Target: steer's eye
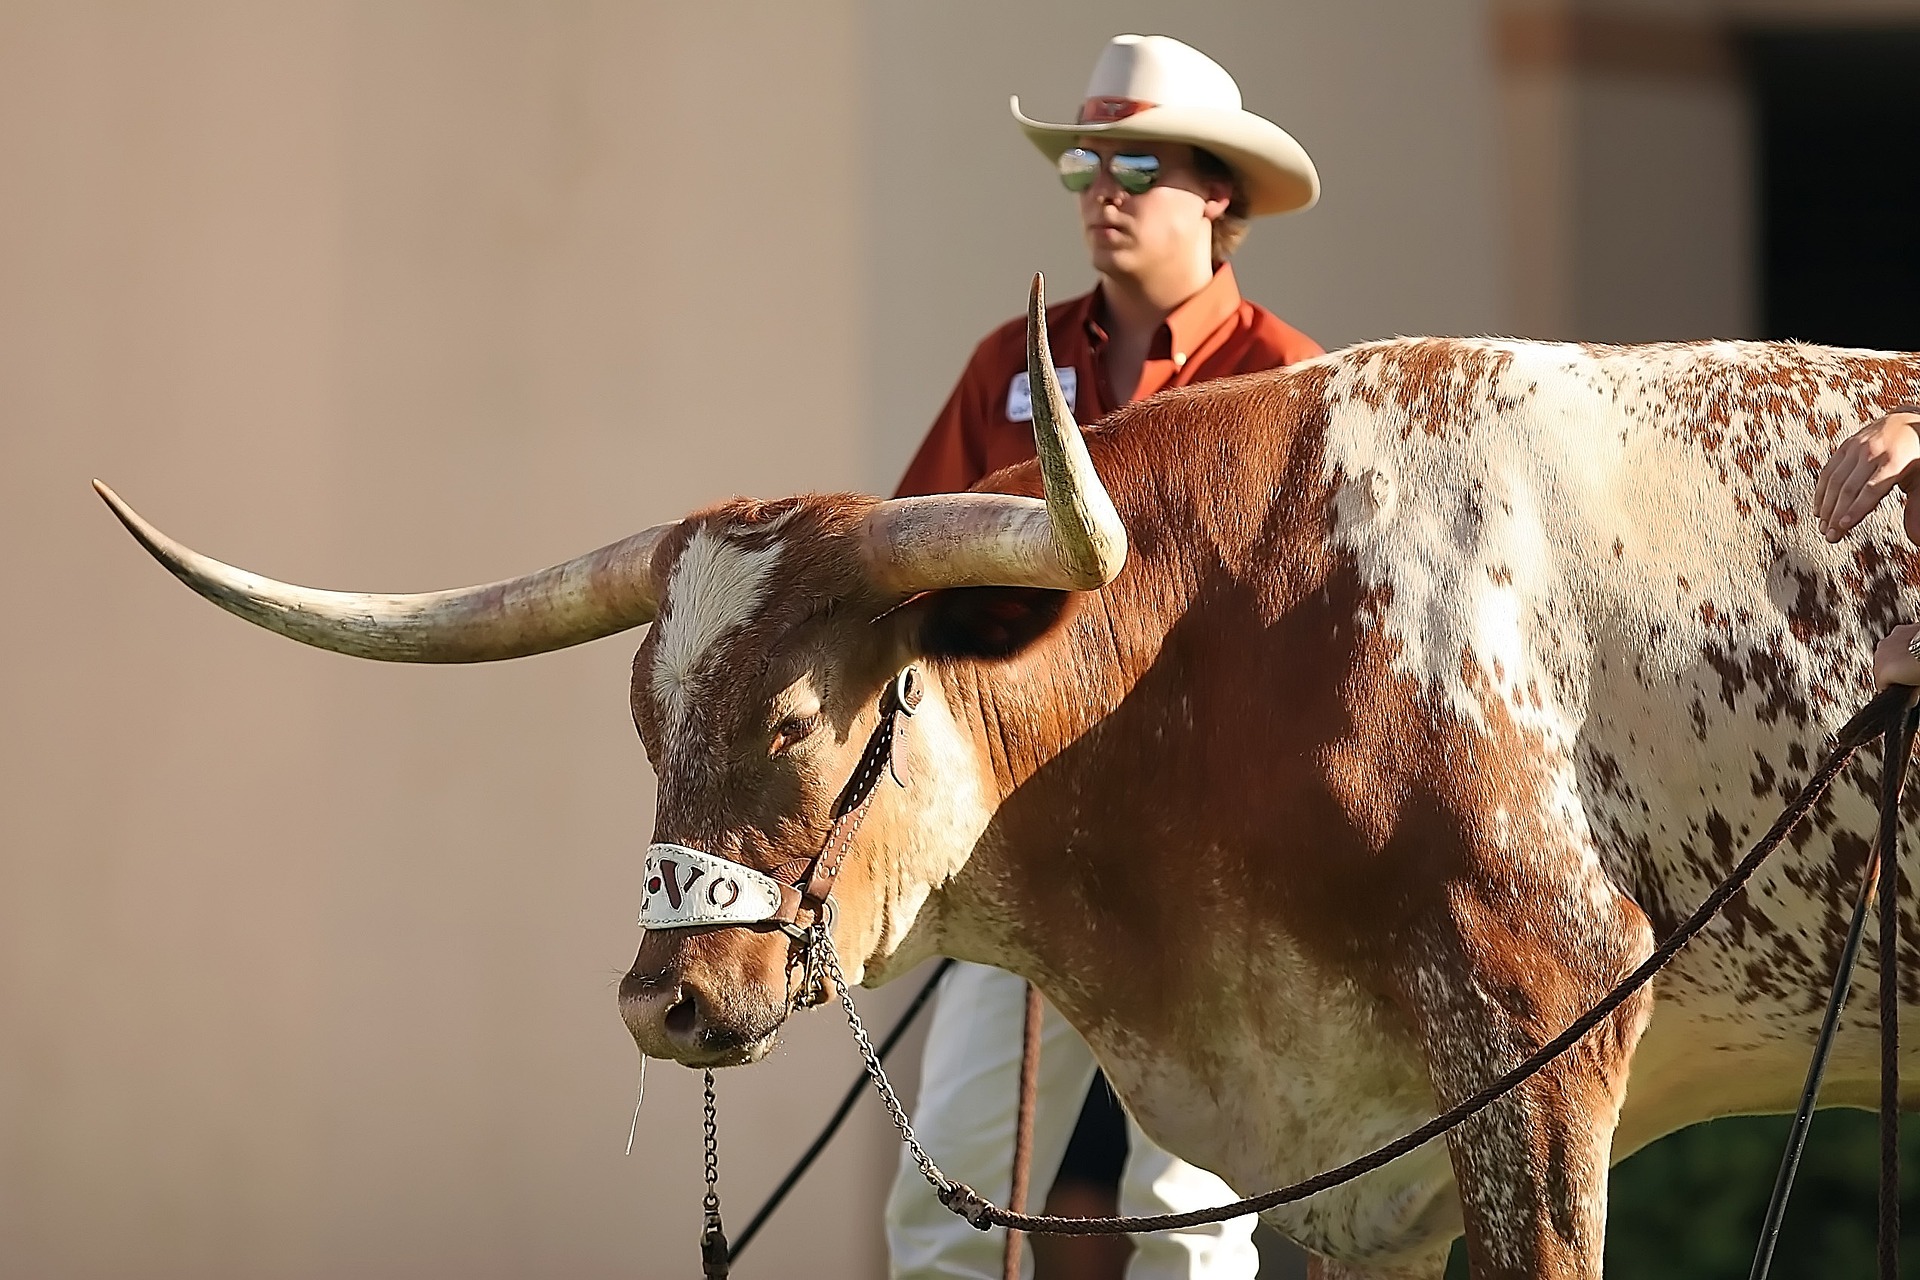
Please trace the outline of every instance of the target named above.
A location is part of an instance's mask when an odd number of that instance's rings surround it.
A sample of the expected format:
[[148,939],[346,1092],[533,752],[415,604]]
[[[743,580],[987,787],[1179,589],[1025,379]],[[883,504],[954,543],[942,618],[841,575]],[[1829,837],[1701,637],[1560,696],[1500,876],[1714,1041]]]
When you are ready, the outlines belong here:
[[818,712],[803,716],[789,716],[780,721],[775,728],[769,751],[770,756],[782,755],[814,732],[820,724],[820,716]]

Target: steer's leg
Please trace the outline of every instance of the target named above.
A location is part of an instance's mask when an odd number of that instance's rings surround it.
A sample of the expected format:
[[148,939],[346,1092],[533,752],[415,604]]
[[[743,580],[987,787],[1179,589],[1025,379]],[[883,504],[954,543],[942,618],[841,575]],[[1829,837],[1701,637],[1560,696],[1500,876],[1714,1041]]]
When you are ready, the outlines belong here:
[[[1639,909],[1591,876],[1553,874],[1568,868],[1563,864],[1538,877],[1477,875],[1454,887],[1443,934],[1410,975],[1409,996],[1421,1028],[1438,1102],[1450,1107],[1508,1071],[1588,1009],[1651,950],[1651,928]],[[1597,1280],[1601,1273],[1610,1149],[1634,1046],[1646,1020],[1651,998],[1643,991],[1561,1058],[1449,1136],[1465,1223],[1473,1280]]]
[[1309,1256],[1308,1280],[1444,1280],[1448,1253],[1443,1251],[1427,1263],[1388,1268],[1373,1268],[1338,1261],[1315,1254]]

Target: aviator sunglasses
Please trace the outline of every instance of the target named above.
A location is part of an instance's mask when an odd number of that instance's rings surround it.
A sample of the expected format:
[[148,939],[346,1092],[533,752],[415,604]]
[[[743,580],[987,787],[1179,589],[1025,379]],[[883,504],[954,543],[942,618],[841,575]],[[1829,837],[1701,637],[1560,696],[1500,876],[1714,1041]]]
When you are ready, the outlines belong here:
[[[1160,174],[1161,162],[1157,156],[1146,154],[1115,154],[1107,164],[1107,168],[1117,186],[1129,195],[1140,195],[1153,186]],[[1061,153],[1057,163],[1062,184],[1069,191],[1077,194],[1086,190],[1092,185],[1101,169],[1102,161],[1098,153],[1086,148],[1074,148]]]

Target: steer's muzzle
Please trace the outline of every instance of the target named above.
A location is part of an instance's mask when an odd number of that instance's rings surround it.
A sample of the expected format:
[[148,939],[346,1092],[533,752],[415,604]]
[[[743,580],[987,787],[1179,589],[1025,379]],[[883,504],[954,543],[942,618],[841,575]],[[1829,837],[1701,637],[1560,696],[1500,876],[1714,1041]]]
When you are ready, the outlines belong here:
[[727,929],[650,932],[619,989],[622,1017],[641,1051],[650,1057],[673,1060],[689,1067],[733,1066],[757,1061],[770,1050],[791,1006],[787,980],[787,938],[781,934]]

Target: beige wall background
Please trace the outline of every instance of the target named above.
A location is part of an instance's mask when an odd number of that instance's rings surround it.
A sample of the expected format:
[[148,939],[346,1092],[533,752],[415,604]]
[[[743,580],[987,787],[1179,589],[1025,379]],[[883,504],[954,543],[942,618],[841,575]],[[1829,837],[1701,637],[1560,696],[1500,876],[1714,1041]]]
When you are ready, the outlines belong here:
[[[866,464],[860,201],[861,31],[851,6],[246,3],[86,4],[0,4],[0,518],[24,553],[5,557],[6,592],[32,604],[6,628],[0,695],[0,1274],[23,1277],[694,1276],[699,1193],[697,1077],[656,1066],[634,1157],[622,1158],[637,1058],[615,1013],[614,981],[629,962],[653,784],[624,709],[628,639],[487,669],[392,669],[302,650],[218,615],[142,559],[85,487],[99,474],[171,530],[214,552],[299,581],[409,590],[535,567],[730,493],[857,485]],[[741,1214],[818,1120],[788,1104],[809,1077],[850,1075],[853,1055],[821,1017],[766,1069],[724,1080],[728,1202]],[[878,1186],[892,1155],[870,1125],[840,1145],[759,1255],[804,1252],[821,1274],[878,1274],[882,1248],[872,1219],[814,1235],[837,1186]]]
[[[1752,296],[1739,252],[1700,254],[1740,213],[1678,199],[1622,230],[1604,216],[1610,145],[1658,136],[1676,111],[1696,125],[1662,142],[1669,179],[1712,158],[1715,185],[1738,183],[1737,114],[1714,89],[1623,81],[1574,59],[1513,60],[1487,0],[1240,0],[1236,3],[711,3],[0,0],[0,524],[7,620],[0,663],[0,1275],[40,1277],[696,1276],[698,1077],[656,1066],[633,1158],[621,1157],[636,1065],[613,995],[638,938],[632,920],[654,786],[625,712],[630,637],[517,663],[470,669],[389,668],[307,651],[215,613],[145,560],[85,487],[98,474],[169,531],[215,555],[310,584],[404,591],[485,579],[543,564],[732,493],[888,487],[983,331],[1016,311],[1036,267],[1061,296],[1090,284],[1067,203],[1004,114],[1007,94],[1065,115],[1103,39],[1123,29],[1174,33],[1218,54],[1258,109],[1292,129],[1321,164],[1327,197],[1313,213],[1259,225],[1238,264],[1245,290],[1330,346],[1393,332],[1742,332]],[[802,1020],[771,1063],[722,1076],[723,1187],[736,1229],[822,1118],[804,1101],[855,1070],[843,1028],[826,1013]],[[740,1271],[744,1274],[881,1275],[880,1204],[895,1154],[870,1104]],[[882,1024],[905,985],[864,998]],[[1657,267],[1660,296],[1618,282]]]

